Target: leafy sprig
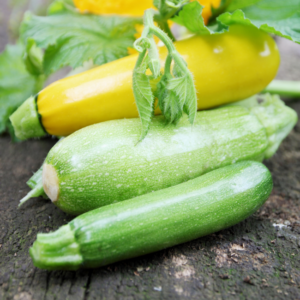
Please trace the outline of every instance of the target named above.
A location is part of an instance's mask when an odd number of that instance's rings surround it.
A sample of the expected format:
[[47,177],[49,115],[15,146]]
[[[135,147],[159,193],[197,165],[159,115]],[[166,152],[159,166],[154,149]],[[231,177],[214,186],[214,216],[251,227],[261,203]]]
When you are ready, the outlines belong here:
[[191,0],[153,0],[154,6],[158,9],[158,13],[154,15],[154,19],[157,23],[159,27],[160,28],[166,33],[172,41],[175,41],[175,38],[169,27],[168,22],[168,20],[174,16],[182,7],[182,6],[190,1]]
[[22,58],[24,51],[24,46],[20,43],[16,45],[8,45],[3,53],[0,54],[0,134],[7,130],[9,130],[14,139],[13,129],[9,121],[9,117],[23,102],[28,97],[38,92],[43,84],[43,79],[37,74],[33,75],[28,72]]
[[220,30],[216,31],[211,28],[206,26],[202,17],[202,14],[203,6],[198,3],[200,2],[194,1],[184,6],[183,9],[171,20],[173,21],[180,25],[184,26],[192,33],[201,35],[204,34],[212,34],[216,32],[220,33],[223,30]]
[[[268,33],[275,34],[286,38],[300,44],[300,0],[288,0],[284,1],[278,0],[265,0],[257,1],[251,0],[253,1],[243,1],[242,9],[238,9],[233,12],[230,12],[232,8],[237,9],[238,5],[237,1],[228,7],[228,11],[217,18],[218,22],[226,26],[230,26],[236,24],[240,24],[254,26]],[[247,5],[247,2],[253,2],[251,5]]]
[[202,6],[196,1],[190,3],[184,6],[183,9],[171,20],[185,27],[191,32],[197,34],[218,34],[228,30],[231,25],[238,24],[250,26],[254,26],[268,33],[278,35],[286,38],[300,44],[300,35],[299,31],[300,25],[300,0],[288,0],[284,1],[278,0],[222,0],[220,6],[217,8],[212,8],[212,12],[213,14],[208,25],[204,24],[201,14],[202,10]]
[[24,20],[21,29],[21,37],[25,43],[29,38],[34,40],[38,47],[45,49],[44,64],[44,70],[47,75],[65,66],[70,66],[73,68],[81,67],[85,61],[92,60],[96,65],[100,65],[128,55],[128,49],[134,41],[134,35],[136,32],[134,25],[141,21],[135,18],[115,17],[105,17],[89,15],[81,15],[78,13],[69,12],[64,14],[56,14],[44,17],[40,17],[28,14]]
[[[153,78],[157,78],[159,74],[160,64],[160,57],[153,39],[154,35],[160,39],[164,44],[168,51],[163,75],[157,85],[156,94],[158,98],[158,104],[168,123],[177,123],[184,112],[188,115],[190,123],[193,124],[196,116],[197,106],[197,97],[192,74],[188,69],[186,63],[176,49],[171,40],[164,31],[154,25],[153,18],[156,13],[152,10],[146,10],[144,17],[144,30],[141,37],[134,44],[135,49],[140,52],[133,74],[133,89],[136,102],[142,124],[142,131],[140,141],[145,137],[149,129],[149,127],[154,110],[154,96],[151,89],[150,80],[150,76],[146,74],[147,69],[151,70]],[[172,62],[175,63],[172,69]]]

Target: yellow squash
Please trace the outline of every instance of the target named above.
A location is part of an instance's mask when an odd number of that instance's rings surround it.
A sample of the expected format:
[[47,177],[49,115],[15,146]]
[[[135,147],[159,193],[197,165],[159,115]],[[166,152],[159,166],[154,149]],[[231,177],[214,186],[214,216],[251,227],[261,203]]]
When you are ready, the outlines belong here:
[[[269,35],[253,27],[233,25],[228,32],[217,35],[209,35],[197,36],[174,43],[176,47],[187,63],[188,67],[193,74],[198,98],[198,109],[207,109],[246,98],[263,90],[275,76],[279,66],[280,58],[276,43]],[[38,113],[43,127],[50,135],[66,136],[79,129],[92,124],[114,119],[131,118],[139,117],[132,89],[132,72],[137,59],[137,55],[132,55],[58,81],[43,89],[36,97]],[[26,129],[33,126],[26,125],[26,115],[33,114],[26,106],[26,101],[15,113],[11,118],[14,127],[19,129],[15,133],[22,132],[19,136],[23,140],[37,135]],[[166,56],[166,48],[159,48],[162,61]],[[161,113],[157,109],[156,114]]]
[[[115,14],[133,16],[143,16],[145,9],[153,8],[153,0],[100,0],[73,0],[75,5],[79,10],[81,12],[88,12],[96,14]],[[220,4],[221,0],[198,0],[199,3],[204,6],[202,13],[206,25],[211,15],[211,6],[218,7]]]
[[73,0],[74,4],[78,8],[80,12],[88,12],[96,14],[113,14],[133,16],[142,16],[145,10],[150,8],[154,8],[153,5],[153,0],[96,0]]

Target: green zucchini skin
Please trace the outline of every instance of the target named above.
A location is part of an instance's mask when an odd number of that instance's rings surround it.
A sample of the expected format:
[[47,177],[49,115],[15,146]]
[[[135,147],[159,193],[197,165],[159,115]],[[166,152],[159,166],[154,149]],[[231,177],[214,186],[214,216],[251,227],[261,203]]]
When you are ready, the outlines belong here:
[[67,213],[77,215],[99,207],[179,184],[214,169],[243,160],[255,160],[262,161],[268,143],[265,129],[255,116],[250,114],[248,110],[241,107],[233,106],[219,109],[213,111],[199,112],[197,116],[197,120],[193,127],[185,120],[176,126],[170,125],[166,126],[163,117],[156,117],[151,125],[151,129],[145,139],[137,144],[140,133],[140,121],[136,119],[127,119],[110,121],[90,126],[78,131],[66,138],[51,149],[46,159],[46,164],[53,166],[57,173],[59,185],[59,193],[58,200],[53,203]]
[[271,175],[267,168],[260,163],[251,161],[244,161],[221,168],[181,184],[121,202],[99,208],[79,216],[53,233],[39,234],[30,251],[35,266],[44,269],[64,269],[75,270],[82,267],[87,268],[94,268],[156,251],[195,239],[231,226],[243,220],[253,213],[266,201],[272,190],[272,180]]
[[[77,215],[99,207],[121,201],[178,184],[199,176],[212,170],[244,160],[251,160],[262,161],[264,157],[269,157],[275,152],[283,138],[287,135],[297,121],[297,114],[275,97],[269,96],[264,103],[258,103],[256,98],[243,104],[246,107],[234,105],[197,113],[195,124],[192,127],[186,117],[177,126],[165,124],[163,117],[159,116],[154,118],[147,136],[143,141],[137,144],[140,134],[140,119],[128,119],[109,121],[87,127],[78,131],[61,141],[53,147],[46,158],[44,172],[47,166],[51,166],[57,177],[53,182],[57,185],[58,197],[53,197],[48,193],[49,198],[62,210],[73,215]],[[43,182],[44,189],[47,194],[46,186],[50,185],[45,175]]]

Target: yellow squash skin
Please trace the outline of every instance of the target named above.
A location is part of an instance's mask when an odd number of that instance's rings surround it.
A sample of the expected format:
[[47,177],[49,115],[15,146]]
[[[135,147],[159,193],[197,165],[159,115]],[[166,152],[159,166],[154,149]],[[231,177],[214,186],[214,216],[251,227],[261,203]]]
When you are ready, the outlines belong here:
[[[145,10],[150,8],[154,8],[152,0],[98,0],[73,0],[74,3],[78,10],[83,13],[88,12],[96,14],[115,14],[131,16],[143,16]],[[212,15],[211,6],[217,8],[220,4],[221,0],[198,0],[199,3],[204,6],[202,12],[202,16],[204,20],[205,24],[207,24],[210,16]]]
[[[275,76],[279,66],[280,58],[276,43],[269,35],[253,27],[233,25],[228,32],[218,35],[209,35],[197,36],[175,43],[178,50],[187,62],[189,68],[193,74],[198,97],[198,109],[201,110],[244,99],[263,90]],[[45,129],[51,135],[66,136],[79,129],[92,124],[114,119],[131,118],[139,117],[132,89],[132,72],[138,55],[131,55],[74,76],[57,81],[40,92],[37,99],[37,104],[42,123]],[[166,49],[161,47],[160,52],[162,60],[166,57]],[[157,109],[156,114],[161,113]]]
[[152,0],[108,0],[110,1],[104,0],[73,0],[74,4],[78,8],[80,12],[88,12],[96,14],[115,14],[133,16],[142,16],[145,10],[150,8],[154,8]]
[[202,11],[202,15],[205,24],[208,24],[209,19],[212,15],[211,7],[218,8],[220,5],[221,0],[198,0],[199,3],[204,7]]

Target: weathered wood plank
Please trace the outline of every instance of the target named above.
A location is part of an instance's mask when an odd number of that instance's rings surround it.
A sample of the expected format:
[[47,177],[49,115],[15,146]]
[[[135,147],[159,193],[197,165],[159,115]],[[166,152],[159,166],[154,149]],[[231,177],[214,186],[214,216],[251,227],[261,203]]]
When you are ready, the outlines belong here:
[[[38,232],[50,232],[72,219],[43,198],[29,200],[21,209],[17,209],[18,200],[23,197],[29,189],[24,183],[40,165],[55,141],[50,139],[12,144],[8,135],[0,138],[0,299],[28,300],[35,299],[76,299],[80,300],[103,299],[253,299],[300,299],[300,140],[300,122],[281,146],[277,154],[266,163],[272,173],[274,180],[274,189],[270,198],[260,211],[240,224],[218,233],[156,253],[94,270],[83,270],[75,272],[51,272],[40,270],[34,267],[29,256],[28,251]],[[280,45],[284,48],[283,61],[278,78],[300,79],[300,49],[288,43],[280,41]],[[287,102],[300,114],[300,102]],[[282,229],[273,224],[286,224]]]

